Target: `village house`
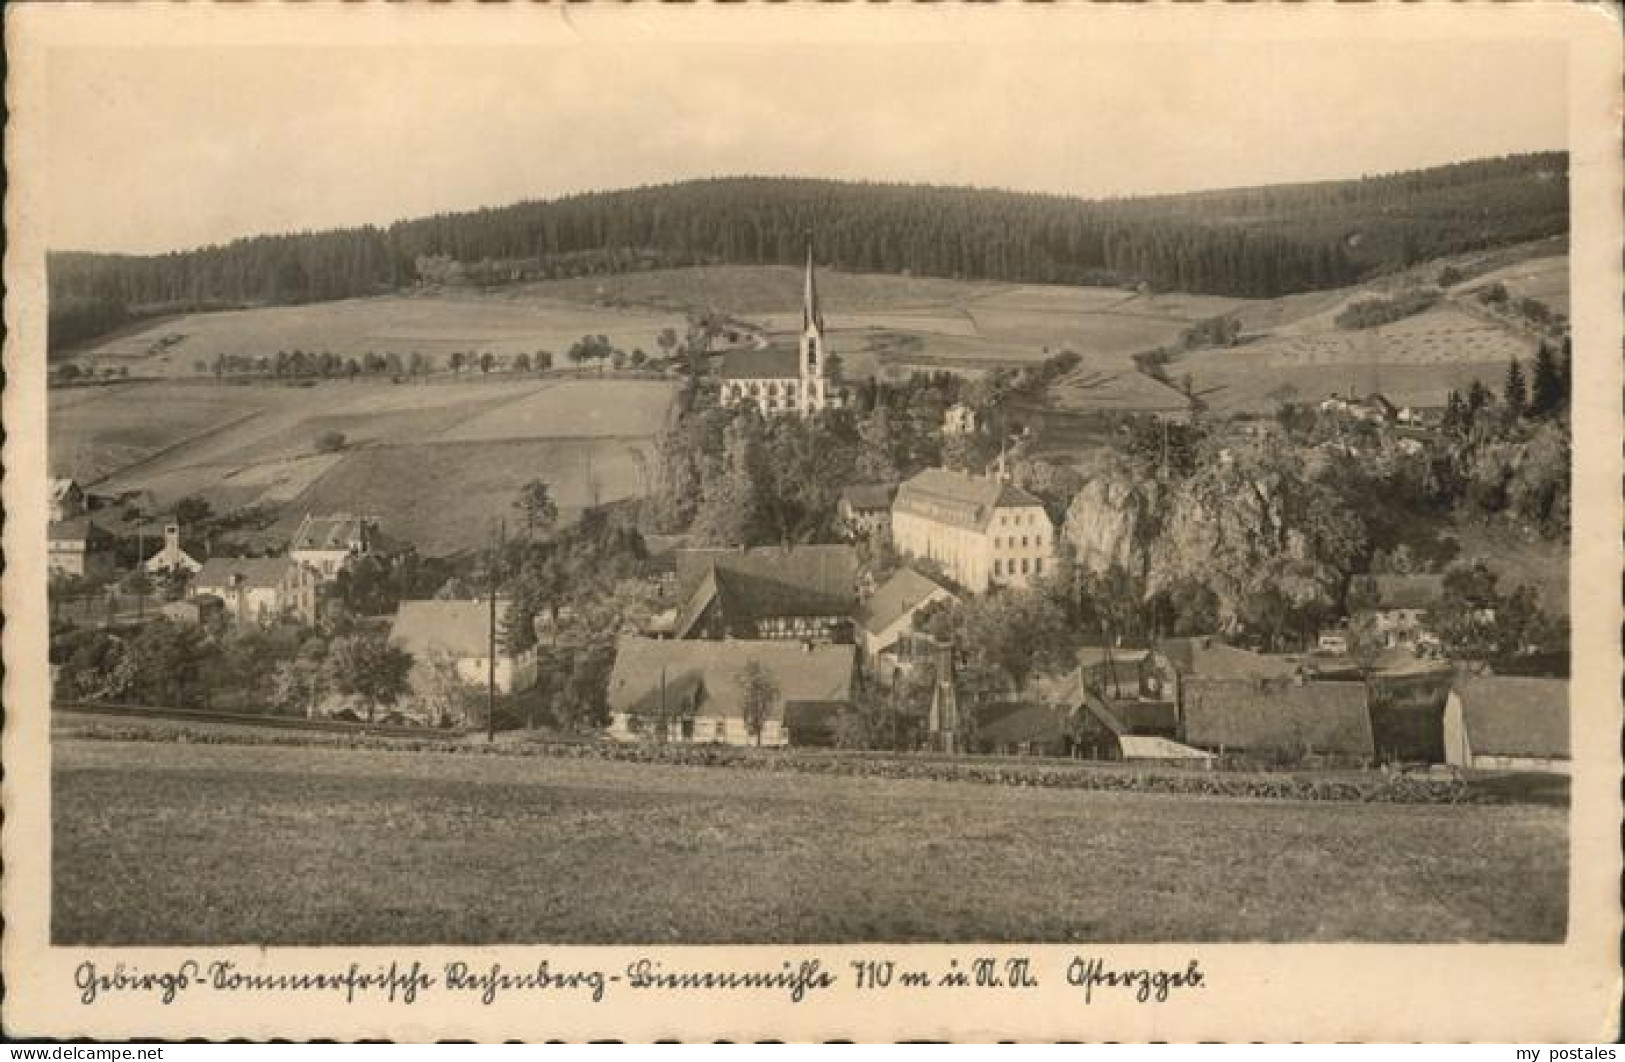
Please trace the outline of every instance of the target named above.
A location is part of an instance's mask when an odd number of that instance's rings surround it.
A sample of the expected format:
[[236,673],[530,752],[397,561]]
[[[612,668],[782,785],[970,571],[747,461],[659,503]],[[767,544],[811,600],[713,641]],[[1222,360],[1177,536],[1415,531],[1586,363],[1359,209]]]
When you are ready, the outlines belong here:
[[181,533],[179,524],[171,523],[164,528],[164,542],[158,552],[144,562],[145,570],[150,574],[165,574],[173,572],[179,572],[195,576],[203,568],[203,563],[194,558],[182,548],[180,538]]
[[376,519],[341,513],[318,517],[307,512],[289,544],[289,556],[316,569],[324,583],[330,582],[357,558],[369,555],[378,543],[378,527]]
[[270,622],[285,618],[308,624],[315,623],[318,578],[312,569],[287,557],[263,558],[231,558],[215,557],[204,563],[193,579],[189,594],[193,598],[213,597],[220,600],[224,616],[235,622]]
[[54,477],[49,481],[50,499],[50,522],[59,523],[70,521],[85,513],[87,506],[86,495],[74,479],[62,477]]
[[890,532],[891,508],[897,488],[891,485],[877,484],[849,485],[841,490],[837,506],[837,516],[842,530],[848,539],[871,538]]
[[[819,743],[827,737],[832,718],[852,703],[856,654],[855,646],[788,642],[702,641],[658,640],[629,636],[620,638],[607,696],[611,717],[609,736],[617,741],[662,740],[675,743],[781,746],[789,744]],[[742,677],[752,663],[759,665],[779,691],[765,713],[759,737],[747,725]]]
[[931,658],[929,650],[915,644],[917,640],[931,641],[926,635],[916,634],[913,626],[916,615],[930,603],[957,601],[956,595],[928,577],[906,567],[900,569],[859,607],[857,618],[859,640],[865,662],[882,686],[889,686],[896,673]]
[[1462,768],[1568,774],[1571,769],[1569,683],[1560,679],[1498,676],[1482,676],[1460,680],[1449,695],[1444,714],[1444,762]]
[[824,321],[818,299],[811,249],[809,245],[804,284],[802,328],[797,349],[738,349],[725,352],[721,369],[721,401],[728,408],[752,403],[766,415],[789,413],[805,416],[827,409],[841,408],[845,403],[845,391],[826,342]]
[[399,605],[388,640],[414,657],[413,683],[420,686],[427,677],[425,669],[438,659],[450,661],[460,679],[483,689],[492,678],[499,694],[523,692],[535,685],[539,673],[534,648],[518,652],[507,651],[503,632],[508,624],[511,601],[497,600],[494,671],[492,667],[492,644],[491,609],[489,600],[432,600],[404,600]]
[[112,534],[87,518],[80,517],[61,521],[53,521],[48,526],[47,542],[48,550],[48,570],[55,574],[95,579],[111,577],[115,572],[114,540]]
[[[980,751],[1006,755],[1045,755],[1104,760],[1207,762],[1213,755],[1174,741],[1178,728],[1173,704],[1140,698],[1132,683],[1123,684],[1123,699],[1113,699],[1100,684],[1101,672],[1094,664],[1098,656],[1066,675],[1037,679],[1026,698],[986,705],[978,714],[976,746]],[[1134,674],[1132,666],[1119,673],[1112,669],[1114,674]]]
[[1438,639],[1429,626],[1429,612],[1438,607],[1444,596],[1443,577],[1438,575],[1402,575],[1384,574],[1369,577],[1375,600],[1369,607],[1355,611],[1355,621],[1367,619],[1386,648],[1425,648],[1438,646]]
[[1397,423],[1400,410],[1384,395],[1376,391],[1363,398],[1352,396],[1345,397],[1334,392],[1317,405],[1321,413],[1336,414],[1373,424]]
[[978,418],[975,410],[966,403],[960,402],[946,409],[944,416],[943,433],[950,436],[974,434],[978,429]]
[[1185,744],[1213,752],[1291,763],[1316,758],[1353,765],[1367,765],[1375,758],[1377,749],[1364,684],[1349,682],[1303,683],[1275,680],[1256,683],[1210,683],[1194,688],[1181,705],[1181,738]]
[[671,634],[678,639],[763,639],[826,642],[852,640],[852,618],[856,609],[857,556],[851,545],[814,545],[676,550],[678,614]]
[[892,541],[898,552],[935,561],[949,578],[972,592],[981,592],[992,586],[1028,586],[1054,562],[1055,529],[1040,500],[999,478],[981,478],[942,468],[924,470],[900,486],[892,508]]

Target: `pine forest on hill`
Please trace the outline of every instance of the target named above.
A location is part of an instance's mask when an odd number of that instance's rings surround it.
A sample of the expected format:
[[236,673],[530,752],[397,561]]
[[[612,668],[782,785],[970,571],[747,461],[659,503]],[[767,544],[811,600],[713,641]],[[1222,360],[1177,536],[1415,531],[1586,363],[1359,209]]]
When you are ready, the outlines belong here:
[[422,280],[490,284],[699,264],[796,264],[812,232],[821,262],[846,271],[1033,283],[1149,285],[1152,289],[1259,298],[1337,287],[1444,255],[1567,233],[1567,155],[1544,152],[1350,180],[1108,200],[978,189],[789,178],[721,178],[579,195],[329,232],[258,236],[189,251],[142,256],[68,252],[49,255],[50,345],[55,352],[154,313],[328,301],[402,290]]

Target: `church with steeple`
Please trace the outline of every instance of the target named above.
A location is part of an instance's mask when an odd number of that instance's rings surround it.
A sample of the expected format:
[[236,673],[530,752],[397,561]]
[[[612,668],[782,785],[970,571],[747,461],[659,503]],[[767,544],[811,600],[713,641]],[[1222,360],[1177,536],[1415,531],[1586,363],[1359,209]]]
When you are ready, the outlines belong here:
[[802,328],[795,351],[786,347],[733,351],[725,355],[721,373],[722,403],[730,407],[753,403],[767,415],[790,413],[806,416],[824,409],[840,408],[846,399],[837,368],[832,364],[816,284],[812,250],[809,244],[804,282]]

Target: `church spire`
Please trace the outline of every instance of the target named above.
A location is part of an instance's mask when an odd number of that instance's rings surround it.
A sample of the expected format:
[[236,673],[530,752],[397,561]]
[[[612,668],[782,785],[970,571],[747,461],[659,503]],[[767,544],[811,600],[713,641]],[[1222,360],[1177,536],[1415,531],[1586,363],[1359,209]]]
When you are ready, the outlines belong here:
[[821,311],[818,304],[817,292],[813,264],[813,251],[811,238],[809,234],[807,252],[807,258],[804,288],[804,329],[816,326],[821,333],[824,327]]

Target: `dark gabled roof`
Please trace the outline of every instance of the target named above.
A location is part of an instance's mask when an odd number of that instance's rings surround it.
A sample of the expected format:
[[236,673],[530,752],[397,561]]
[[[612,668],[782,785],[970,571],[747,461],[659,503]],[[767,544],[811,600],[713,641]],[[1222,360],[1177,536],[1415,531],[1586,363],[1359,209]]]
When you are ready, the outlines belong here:
[[995,704],[987,707],[978,714],[976,736],[976,742],[999,746],[1029,744],[1050,745],[1064,740],[1067,734],[1066,713],[1062,710],[1048,705],[1034,704]]
[[1515,756],[1547,758],[1570,758],[1569,685],[1565,679],[1496,676],[1467,679],[1456,684],[1456,691],[1462,704],[1463,721],[1472,752],[1476,755]]
[[856,608],[857,559],[855,550],[849,545],[804,545],[789,548],[767,547],[678,550],[676,554],[679,599],[684,602],[679,615],[678,637],[700,616],[711,602],[716,601],[730,624],[780,616],[851,616]]
[[1283,679],[1292,677],[1298,668],[1290,661],[1228,646],[1209,635],[1166,639],[1157,645],[1156,651],[1168,659],[1182,677],[1229,681]]
[[606,697],[611,711],[658,714],[663,676],[668,710],[675,715],[681,706],[693,705],[694,714],[704,717],[738,717],[742,715],[739,677],[750,662],[758,662],[777,684],[780,694],[770,712],[770,718],[782,718],[786,707],[800,703],[841,704],[851,700],[856,647],[830,644],[808,646],[793,641],[705,641],[661,640],[630,636],[620,638]]
[[730,350],[724,354],[719,376],[724,379],[800,379],[799,350],[786,348]]
[[880,484],[863,484],[844,487],[840,494],[840,500],[856,511],[888,510],[891,506],[898,489],[896,485]]
[[1318,683],[1300,686],[1290,683],[1273,682],[1260,684],[1233,684],[1205,686],[1187,692],[1183,706],[1185,743],[1205,748],[1250,751],[1312,752],[1365,757],[1374,755],[1374,741],[1364,685],[1359,683]]
[[687,638],[695,625],[721,596],[720,580],[714,566],[707,570],[701,581],[683,602],[676,615],[672,629],[676,637]]
[[1439,575],[1377,575],[1372,577],[1379,609],[1416,609],[1423,610],[1434,607],[1442,600],[1444,592],[1443,577]]
[[229,588],[240,575],[242,586],[250,588],[270,588],[280,586],[291,568],[296,562],[286,557],[250,558],[218,557],[208,559],[193,578],[194,588],[220,587]]
[[[489,600],[437,600],[407,600],[401,601],[390,632],[390,640],[420,659],[441,651],[454,658],[485,658],[489,654],[491,635]],[[498,656],[502,654],[502,631],[509,605],[498,599]]]
[[997,509],[1034,506],[1041,507],[1042,502],[1026,491],[998,479],[973,477],[947,468],[925,469],[902,484],[894,502],[894,510],[907,512],[935,521],[975,530],[985,529],[991,522]]
[[108,544],[112,539],[112,534],[89,518],[80,517],[75,519],[48,523],[47,542],[62,542],[66,541],[83,542],[88,546]]
[[906,615],[918,608],[934,595],[948,592],[936,582],[910,568],[901,569],[869,598],[859,611],[858,620],[865,630],[873,634],[880,634]]

